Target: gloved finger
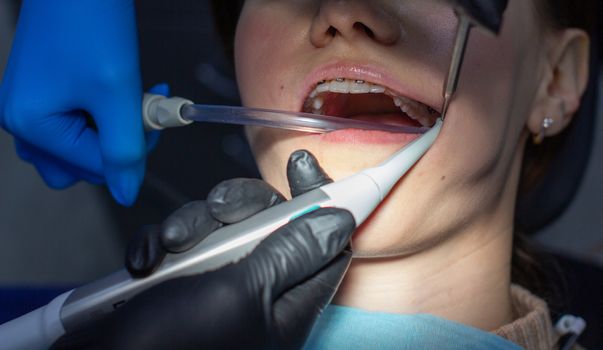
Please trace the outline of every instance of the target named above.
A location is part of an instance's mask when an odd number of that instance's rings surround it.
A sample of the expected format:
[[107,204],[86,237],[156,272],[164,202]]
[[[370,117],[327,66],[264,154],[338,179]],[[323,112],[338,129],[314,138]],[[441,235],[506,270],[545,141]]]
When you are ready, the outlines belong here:
[[[73,182],[84,180],[93,184],[103,184],[104,178],[68,163],[18,138],[15,138],[15,144],[17,152],[22,159],[33,164],[44,179],[43,173],[49,173],[49,177],[65,178],[64,182],[69,178],[74,178]],[[62,189],[69,186],[52,185],[47,181],[50,187]]]
[[[65,165],[69,164],[75,168],[80,169],[101,178],[104,174],[102,161],[99,150],[98,137],[95,131],[87,125],[86,118],[86,114],[80,111],[74,111],[72,112],[55,114],[47,118],[43,124],[39,123],[31,123],[27,126],[18,124],[8,131],[16,135],[26,135],[20,139],[31,146],[59,160]],[[25,127],[29,128],[25,132],[20,129]],[[34,137],[27,138],[27,135],[38,135]]]
[[165,83],[158,83],[153,86],[148,90],[150,93],[157,94],[168,97],[170,94],[170,89],[169,84]]
[[187,204],[174,212],[162,223],[160,236],[161,244],[167,251],[176,253],[188,250],[206,237],[212,232],[224,225],[215,219],[209,212],[208,206],[205,201],[195,201]]
[[322,208],[297,218],[277,230],[263,241],[243,262],[249,276],[254,276],[255,282],[271,291],[272,298],[277,298],[284,292],[309,278],[315,274],[346,247],[355,228],[355,221],[351,213],[347,210],[335,208]]
[[[17,153],[20,157],[34,166],[37,170],[46,184],[50,187],[56,189],[64,189],[74,184],[83,177],[75,173],[64,164],[57,159],[46,153],[16,138],[15,139],[15,145]],[[89,179],[93,179],[92,175]]]
[[35,167],[47,186],[54,189],[64,189],[69,187],[78,182],[78,179],[70,174],[66,171],[59,165],[55,163],[50,162],[46,159],[33,157],[32,163]]
[[76,183],[78,179],[65,170],[59,165],[55,163],[48,161],[48,159],[42,158],[36,156],[32,156],[32,163],[48,187],[55,189],[64,189],[69,187]]
[[[84,163],[77,161],[70,166],[67,164],[63,164],[63,168],[65,169],[78,179],[82,179],[95,184],[99,184],[104,183],[104,175],[98,166],[89,167],[84,161]],[[72,126],[73,128],[84,127],[82,135],[90,134],[92,146],[88,147],[86,146],[90,142],[83,142],[83,139],[76,141],[83,144],[80,148],[79,152],[69,152],[72,154],[77,155],[80,153],[84,152],[84,156],[86,155],[85,150],[95,148],[95,153],[98,153],[98,140],[94,132],[93,128],[83,126],[82,117],[79,112],[74,112],[63,116],[67,119],[71,118],[71,119],[77,122]],[[146,145],[148,151],[155,147],[159,139],[160,132],[153,132],[146,135]],[[169,86],[166,84],[159,84],[152,87],[150,90],[159,94],[169,94]],[[54,161],[47,161],[48,164],[53,165]],[[60,163],[60,159],[56,159],[56,163]],[[38,159],[45,158],[40,156],[39,155]],[[50,154],[48,158],[53,158]],[[50,178],[47,175],[45,179]],[[83,169],[79,167],[83,165]],[[95,119],[95,125],[97,122]],[[56,186],[50,186],[57,188]],[[90,172],[91,170],[95,172]]]
[[54,164],[61,167],[63,171],[69,174],[79,181],[79,180],[83,180],[92,184],[100,185],[105,182],[104,178],[95,174],[90,173],[84,170],[71,165],[66,163],[61,160],[49,155],[42,151],[40,151],[40,154],[44,154],[44,158],[49,160],[50,164]]
[[136,198],[144,176],[146,156],[146,145],[142,121],[142,97],[140,84],[135,83],[136,79],[132,78],[132,84],[124,84],[113,89],[108,97],[89,107],[89,111],[95,120],[98,130],[99,145],[108,186],[114,197],[123,205],[131,205]]
[[291,193],[292,196],[295,197],[324,185],[333,182],[330,178],[319,165],[315,157],[308,150],[299,150],[291,154],[287,166],[287,175]]
[[352,251],[344,250],[341,254],[334,258],[330,263],[311,278],[287,291],[273,305],[273,323],[278,332],[281,341],[279,345],[283,348],[301,348],[308,336],[317,318],[331,301],[335,294],[352,259]]
[[14,141],[16,153],[23,161],[27,162],[31,162],[32,160],[32,155],[27,144],[15,137]]
[[132,276],[137,277],[142,277],[150,275],[160,264],[167,253],[160,241],[161,225],[146,225],[141,228],[131,239],[128,244],[127,249],[125,266]]
[[247,218],[259,212],[284,201],[285,199],[277,190],[262,180],[255,179],[238,178],[224,181],[213,188],[208,195],[207,202],[211,215],[221,222],[229,224],[238,222]]

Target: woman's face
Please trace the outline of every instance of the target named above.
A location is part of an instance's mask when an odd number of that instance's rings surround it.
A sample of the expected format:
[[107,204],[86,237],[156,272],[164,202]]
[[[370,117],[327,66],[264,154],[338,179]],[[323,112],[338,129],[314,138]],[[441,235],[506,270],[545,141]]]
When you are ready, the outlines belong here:
[[[381,0],[377,1],[307,0],[284,1],[270,0],[246,0],[238,25],[235,47],[237,77],[244,106],[323,113],[387,123],[430,124],[443,104],[442,92],[457,25],[457,18],[447,2],[436,0]],[[458,90],[438,139],[429,151],[397,185],[389,196],[355,235],[353,245],[356,254],[365,256],[410,254],[429,247],[469,227],[490,227],[503,211],[510,226],[522,150],[527,135],[526,120],[531,113],[542,70],[541,42],[531,1],[511,0],[501,34],[497,38],[478,29],[472,32]],[[381,162],[416,136],[411,135],[347,130],[326,134],[310,134],[272,129],[248,128],[247,135],[263,178],[285,194],[289,194],[286,176],[286,165],[289,155],[295,150],[306,149],[315,155],[326,172],[336,180]],[[349,89],[372,89],[373,93],[351,94]],[[402,101],[400,108],[393,103],[397,97]],[[322,91],[328,90],[313,97],[312,91]]]

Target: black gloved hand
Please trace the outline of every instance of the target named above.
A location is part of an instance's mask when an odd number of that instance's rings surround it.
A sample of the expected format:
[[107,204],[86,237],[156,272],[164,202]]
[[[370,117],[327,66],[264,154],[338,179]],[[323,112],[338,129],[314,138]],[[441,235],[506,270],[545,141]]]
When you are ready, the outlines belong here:
[[[305,215],[280,228],[267,238],[247,257],[238,262],[209,273],[170,280],[148,290],[134,298],[108,318],[100,328],[105,339],[95,342],[108,348],[139,349],[245,349],[270,348],[286,349],[302,347],[317,317],[330,301],[351,259],[351,252],[344,250],[355,227],[353,216],[343,209],[324,208]],[[166,251],[177,252],[189,249],[213,231],[223,225],[237,222],[284,200],[283,196],[265,182],[249,179],[236,179],[221,183],[212,190],[206,202],[193,202],[176,211],[160,226],[147,227],[128,249],[127,268],[137,276],[149,274],[160,262]],[[331,181],[324,173],[313,156],[305,151],[297,151],[290,158],[287,170],[291,193],[295,196],[323,185]]]

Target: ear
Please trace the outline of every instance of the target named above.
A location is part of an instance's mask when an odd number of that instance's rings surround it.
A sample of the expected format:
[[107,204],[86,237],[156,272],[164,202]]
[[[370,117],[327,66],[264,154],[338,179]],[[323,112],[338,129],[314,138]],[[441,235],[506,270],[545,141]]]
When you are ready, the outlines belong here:
[[546,64],[536,98],[534,107],[527,123],[528,130],[533,134],[541,133],[544,119],[549,118],[553,119],[553,124],[545,130],[544,136],[550,136],[558,134],[568,126],[580,105],[581,98],[587,86],[589,74],[589,61],[590,43],[588,35],[582,30],[570,28],[552,33],[545,47],[547,49],[545,55]]

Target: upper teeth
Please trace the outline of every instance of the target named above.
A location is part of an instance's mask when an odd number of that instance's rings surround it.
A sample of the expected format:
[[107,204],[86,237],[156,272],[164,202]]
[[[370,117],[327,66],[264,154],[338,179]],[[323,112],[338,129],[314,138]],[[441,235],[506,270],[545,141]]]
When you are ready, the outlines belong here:
[[368,83],[363,80],[350,80],[342,78],[338,78],[330,81],[320,81],[315,88],[310,94],[310,98],[314,98],[317,94],[328,91],[336,93],[350,93],[354,94],[375,93],[384,93],[386,89],[379,85]]
[[322,114],[322,109],[324,102],[323,98],[317,95],[325,92],[358,94],[373,93],[384,93],[392,97],[394,104],[398,107],[407,115],[420,123],[424,126],[432,126],[438,114],[431,108],[421,103],[402,96],[400,96],[382,86],[361,80],[353,80],[342,78],[338,78],[330,81],[320,81],[310,94],[307,104],[312,109],[314,114]]

